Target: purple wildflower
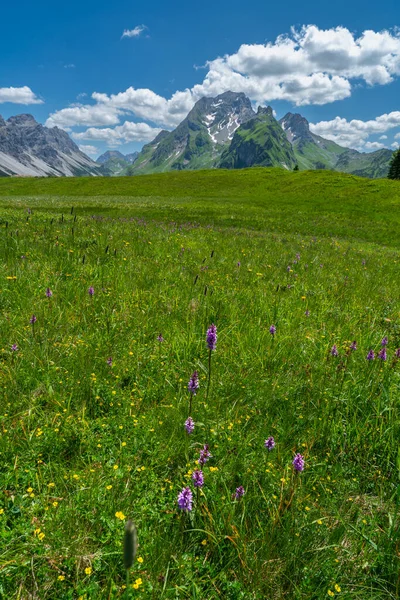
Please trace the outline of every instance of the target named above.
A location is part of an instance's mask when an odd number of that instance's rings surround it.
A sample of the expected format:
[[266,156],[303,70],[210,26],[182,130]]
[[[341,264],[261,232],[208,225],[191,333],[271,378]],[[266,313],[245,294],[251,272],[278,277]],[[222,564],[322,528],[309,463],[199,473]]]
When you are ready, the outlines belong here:
[[33,314],[31,317],[29,322],[33,325],[37,320],[37,317]]
[[208,459],[212,457],[211,453],[210,453],[208,444],[205,444],[202,450],[200,450],[200,455],[198,460],[198,464],[202,466],[208,461]]
[[190,490],[189,486],[182,489],[182,490],[178,495],[178,501],[177,499],[179,509],[184,510],[182,511],[188,512],[192,510],[192,498],[193,500],[191,488]]
[[273,336],[275,335],[276,331],[276,326],[272,324],[269,329],[270,334]]
[[386,361],[387,357],[386,347],[383,347],[379,353],[378,354],[378,358],[379,358],[384,361]]
[[395,356],[396,358],[400,358],[400,348],[398,348],[395,352]]
[[194,371],[188,383],[188,389],[191,394],[196,395],[199,385],[198,372]]
[[195,487],[202,487],[204,484],[204,476],[202,471],[198,469],[197,469],[193,471],[192,478]]
[[11,347],[11,351],[13,352],[17,352],[18,351],[18,347],[17,344],[13,344]]
[[351,343],[350,348],[351,351],[356,351],[357,349],[357,344],[355,340]]
[[296,258],[299,262],[300,258],[300,253],[297,253],[296,256]]
[[388,343],[388,339],[386,335],[382,340],[381,343],[382,346],[386,346]]
[[335,343],[332,347],[330,352],[332,356],[338,356],[338,352],[336,344]]
[[270,436],[266,441],[265,439],[264,445],[270,452],[275,446],[275,442],[274,437]]
[[161,343],[165,341],[161,333],[157,336],[157,340]]
[[52,297],[53,293],[49,287],[46,288],[46,292],[45,292],[47,297],[49,298]]
[[245,491],[243,487],[244,486],[240,486],[236,488],[235,493],[235,499],[238,500],[245,495]]
[[364,258],[362,261],[362,265],[365,266],[366,265],[366,261]]
[[109,366],[111,367],[112,365],[112,358],[111,356],[106,360],[108,361],[106,361]]
[[208,329],[207,331],[206,338],[207,345],[210,350],[214,350],[216,349],[217,339],[217,327],[213,323]]
[[291,271],[291,267],[289,264],[287,267],[287,271],[290,272]]
[[310,311],[307,309],[305,312],[305,316],[308,317],[310,316]]
[[300,472],[304,470],[305,462],[303,456],[299,453],[297,453],[294,458],[292,464],[296,471]]
[[373,350],[371,349],[368,353],[366,358],[369,362],[370,361],[374,360],[375,356],[375,354]]
[[240,267],[241,266],[241,262],[239,260],[237,263],[237,267]]
[[90,286],[88,290],[88,294],[91,296],[93,296],[95,292],[94,287],[92,286]]
[[192,434],[194,430],[195,426],[195,424],[192,418],[192,417],[189,416],[185,422],[185,428],[188,434]]

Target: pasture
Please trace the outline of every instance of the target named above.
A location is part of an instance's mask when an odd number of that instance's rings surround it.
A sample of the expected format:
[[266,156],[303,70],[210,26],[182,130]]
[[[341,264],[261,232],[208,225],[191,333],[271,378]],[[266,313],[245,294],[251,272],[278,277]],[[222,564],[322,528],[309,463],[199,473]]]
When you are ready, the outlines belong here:
[[[0,539],[0,597],[8,600],[183,599],[317,600],[332,597],[350,600],[393,600],[399,596],[399,446],[400,324],[399,277],[400,255],[400,183],[325,172],[286,173],[272,168],[236,171],[200,172],[108,179],[5,179],[0,182]],[[127,589],[122,554],[124,523],[129,517],[137,524],[139,546]],[[188,486],[193,494],[192,510],[180,510],[177,495]],[[212,323],[218,328],[215,350],[208,348],[205,334]],[[205,485],[196,488],[192,474],[201,466]],[[202,465],[197,461],[206,443],[212,456]],[[193,395],[187,385],[196,370],[199,387]],[[304,458],[304,471],[293,467],[296,453]],[[195,430],[188,434],[184,425],[191,415]],[[276,445],[264,446],[271,436]]]

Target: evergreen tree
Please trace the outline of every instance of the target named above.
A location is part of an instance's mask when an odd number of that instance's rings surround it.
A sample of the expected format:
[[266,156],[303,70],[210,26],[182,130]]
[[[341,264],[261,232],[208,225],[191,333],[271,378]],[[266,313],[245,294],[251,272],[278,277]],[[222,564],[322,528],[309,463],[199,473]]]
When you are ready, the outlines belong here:
[[299,167],[297,163],[296,165],[295,165],[293,170],[295,171],[299,171]]
[[388,174],[388,178],[391,179],[396,180],[400,180],[400,149],[398,149],[393,155],[390,165]]

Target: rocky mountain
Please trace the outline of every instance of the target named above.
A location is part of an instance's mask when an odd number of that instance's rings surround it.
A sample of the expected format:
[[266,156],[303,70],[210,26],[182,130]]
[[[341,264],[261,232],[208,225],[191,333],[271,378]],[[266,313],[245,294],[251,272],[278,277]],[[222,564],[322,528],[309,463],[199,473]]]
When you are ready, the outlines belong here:
[[384,149],[369,153],[363,153],[355,150],[342,147],[334,142],[313,134],[310,130],[308,121],[299,114],[287,113],[279,122],[293,148],[297,163],[301,169],[331,169],[371,178],[386,177],[392,155],[392,151]]
[[0,176],[60,176],[101,175],[98,165],[82,152],[65,131],[58,128],[47,128],[38,123],[31,114],[21,114],[5,120],[0,116]]
[[339,158],[335,166],[335,170],[354,174],[362,177],[375,178],[382,178],[387,177],[389,167],[393,154],[392,150],[386,149],[382,149],[369,153],[361,153],[355,150],[347,149]]
[[257,114],[236,129],[231,142],[223,152],[218,167],[223,168],[243,168],[253,166],[280,166],[291,170],[296,165],[296,160],[292,145],[288,140],[282,128],[273,116],[272,107],[259,107]]
[[137,158],[139,154],[139,152],[132,152],[134,153],[126,154],[124,158],[129,164],[133,164]]
[[185,119],[171,132],[163,131],[149,144],[145,146],[133,165],[132,174],[159,172],[173,170],[214,168],[218,166],[222,152],[231,141],[237,129],[255,116],[250,100],[242,93],[226,92],[214,98],[203,98],[198,101]]
[[275,120],[271,107],[259,108],[257,114],[253,111],[250,100],[242,93],[227,92],[214,98],[203,98],[198,101],[188,115],[173,132],[163,131],[150,143],[145,145],[127,174],[151,173],[185,169],[223,168],[242,168],[252,166],[279,166],[291,170],[297,163],[300,169],[328,169],[342,171],[368,177],[386,177],[392,152],[386,149],[370,153],[363,153],[340,146],[334,142],[313,134],[310,130],[308,121],[299,114],[287,113],[280,121]]
[[309,128],[309,124],[307,120],[299,114],[287,113],[279,122],[288,140],[291,144],[298,164],[300,169],[334,169],[336,163],[339,157],[346,149],[331,141],[325,139],[312,133]]
[[139,154],[138,152],[125,155],[118,151],[106,151],[105,153],[98,157],[96,161],[101,167],[101,173],[105,176],[116,176],[129,174],[128,169],[135,161]]
[[106,152],[99,156],[96,160],[97,163],[101,165],[106,163],[107,162],[112,159],[120,159],[125,160],[125,157],[121,152],[117,151],[106,151]]

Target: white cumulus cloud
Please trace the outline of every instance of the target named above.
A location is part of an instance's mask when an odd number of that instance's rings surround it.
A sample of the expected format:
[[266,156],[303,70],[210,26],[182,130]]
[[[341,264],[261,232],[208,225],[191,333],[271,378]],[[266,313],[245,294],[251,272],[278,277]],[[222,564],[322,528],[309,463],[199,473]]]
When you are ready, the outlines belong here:
[[[329,121],[323,121],[314,124],[310,122],[310,128],[313,133],[347,147],[361,147],[369,143],[370,144],[375,142],[367,142],[370,135],[379,134],[400,126],[400,111],[394,111],[390,113],[381,115],[372,120],[364,121],[355,119],[348,121],[344,118],[337,117]],[[385,147],[381,143],[379,147]]]
[[367,141],[366,143],[365,141],[364,148],[367,150],[377,150],[381,149],[385,147],[385,145],[379,142],[373,142]]
[[37,97],[31,89],[27,85],[22,87],[16,87],[0,88],[0,103],[4,103],[8,102],[18,104],[28,105],[35,104],[42,104],[44,101]]
[[130,30],[126,29],[123,31],[122,38],[128,37],[129,38],[135,37],[139,37],[147,28],[148,27],[142,24],[137,26],[133,29]]
[[[263,104],[283,99],[296,106],[313,105],[322,105],[351,97],[353,83],[370,86],[388,84],[400,75],[400,30],[376,32],[368,29],[358,36],[345,27],[321,29],[314,25],[307,25],[297,30],[293,28],[290,33],[263,44],[242,44],[235,53],[215,58],[206,62],[204,80],[189,89],[177,90],[169,99],[149,89],[138,89],[132,86],[125,90],[112,94],[97,92],[92,93],[92,103],[64,108],[51,114],[47,122],[48,126],[70,127],[79,126],[95,127],[119,125],[126,116],[150,122],[157,127],[173,128],[184,118],[197,100],[204,96],[211,97],[229,90],[244,93],[255,103]],[[362,128],[358,128],[352,120],[351,125],[337,117],[340,121],[325,126],[331,138],[345,145],[365,142],[369,134]],[[133,29],[124,31],[123,37],[138,37],[146,26],[139,25]],[[379,128],[371,133],[381,133],[389,128]]]
[[137,123],[126,121],[123,124],[114,128],[90,128],[83,132],[75,133],[71,135],[75,138],[73,139],[82,140],[100,141],[106,143],[110,146],[116,146],[123,143],[143,141],[150,141],[154,139],[161,130],[158,128],[154,128],[145,123]]
[[99,154],[99,149],[92,145],[79,145],[79,149],[84,153],[91,156],[95,156],[95,155]]
[[112,107],[108,107],[101,103],[94,105],[76,105],[57,111],[49,116],[46,122],[46,127],[52,127],[57,126],[64,129],[75,126],[92,126],[115,125],[119,123],[119,111]]

